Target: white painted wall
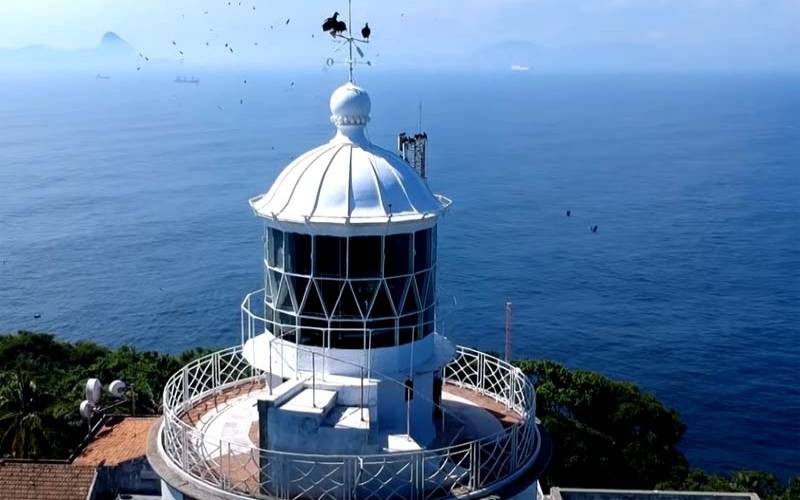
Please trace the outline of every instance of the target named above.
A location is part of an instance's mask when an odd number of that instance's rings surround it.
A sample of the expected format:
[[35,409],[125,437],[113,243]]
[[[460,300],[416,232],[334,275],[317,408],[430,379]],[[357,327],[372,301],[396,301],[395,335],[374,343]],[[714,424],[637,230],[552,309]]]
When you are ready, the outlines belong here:
[[408,373],[413,361],[413,365],[417,371],[423,370],[430,371],[440,367],[435,357],[435,333],[412,343],[384,348],[374,348],[370,351],[355,349],[337,349],[308,346],[303,346],[298,350],[293,342],[277,339],[270,333],[266,332],[246,341],[243,350],[244,357],[252,365],[280,376],[282,367],[285,373],[293,373],[297,369],[306,372],[311,372],[313,368],[318,373],[361,377],[361,368],[375,370],[390,377],[399,378]]

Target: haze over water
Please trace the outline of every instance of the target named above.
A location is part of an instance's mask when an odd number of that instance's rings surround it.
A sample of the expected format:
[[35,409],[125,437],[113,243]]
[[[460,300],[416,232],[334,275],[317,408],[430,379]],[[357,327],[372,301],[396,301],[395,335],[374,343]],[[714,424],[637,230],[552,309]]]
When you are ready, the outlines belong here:
[[[374,101],[370,134],[374,141],[393,150],[397,131],[417,129],[417,101],[424,101],[424,127],[430,136],[429,165],[431,187],[456,201],[440,228],[440,329],[458,343],[502,352],[504,302],[514,301],[514,354],[520,357],[547,358],[634,382],[680,412],[688,428],[683,448],[693,465],[719,472],[743,467],[773,471],[784,477],[800,472],[800,382],[797,369],[800,356],[800,75],[544,75],[533,73],[390,73],[375,70],[358,75]],[[0,76],[0,332],[24,329],[52,332],[62,338],[175,352],[197,346],[220,348],[239,342],[239,305],[245,294],[261,287],[261,225],[247,206],[247,199],[267,190],[279,171],[293,158],[333,136],[327,104],[331,91],[344,80],[341,71],[254,73],[198,73],[200,86],[172,84],[174,73],[131,73],[97,81],[93,74]]]

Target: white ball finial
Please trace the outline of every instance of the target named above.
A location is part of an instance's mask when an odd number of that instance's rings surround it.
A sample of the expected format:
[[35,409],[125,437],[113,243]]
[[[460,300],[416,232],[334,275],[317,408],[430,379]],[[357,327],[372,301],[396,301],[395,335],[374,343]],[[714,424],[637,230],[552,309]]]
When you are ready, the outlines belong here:
[[352,83],[348,83],[334,90],[330,100],[331,120],[341,131],[343,127],[357,126],[364,127],[370,120],[369,114],[371,109],[371,101],[366,91]]

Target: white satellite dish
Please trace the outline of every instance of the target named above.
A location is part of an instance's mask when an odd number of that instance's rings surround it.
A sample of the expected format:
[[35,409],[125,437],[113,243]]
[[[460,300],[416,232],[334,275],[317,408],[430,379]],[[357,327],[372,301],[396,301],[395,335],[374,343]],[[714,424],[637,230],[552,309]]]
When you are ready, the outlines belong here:
[[95,408],[94,402],[93,404],[90,400],[85,400],[80,403],[79,408],[80,415],[85,419],[89,420],[92,416]]
[[85,396],[87,400],[94,404],[98,403],[100,400],[102,392],[102,385],[99,379],[95,378],[90,378],[87,382],[85,388]]
[[126,385],[123,381],[119,380],[114,380],[109,387],[109,391],[113,396],[117,398],[121,398],[124,396],[127,389]]

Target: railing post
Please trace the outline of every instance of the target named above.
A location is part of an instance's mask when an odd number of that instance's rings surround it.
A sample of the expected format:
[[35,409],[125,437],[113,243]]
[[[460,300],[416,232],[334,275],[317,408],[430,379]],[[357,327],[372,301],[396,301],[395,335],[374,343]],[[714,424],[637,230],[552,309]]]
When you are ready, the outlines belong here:
[[223,472],[223,464],[225,457],[223,453],[223,442],[221,438],[219,441],[219,446],[218,450],[219,456],[219,470],[218,470],[220,486],[223,490],[227,491],[225,477],[226,477]]
[[316,376],[315,361],[315,357],[316,353],[312,351],[312,406],[316,409]]
[[269,353],[268,352],[269,364],[268,375],[269,379],[268,380],[269,394],[272,395],[272,387],[273,383],[272,378],[273,370],[272,357],[273,343],[274,339],[268,343]]
[[300,351],[299,346],[297,342],[297,335],[295,334],[295,369],[295,374],[297,379],[301,378],[300,377]]
[[363,365],[360,370],[361,372],[361,389],[360,399],[361,411],[360,409],[362,423],[364,420],[364,370]]
[[514,389],[514,384],[515,380],[514,373],[513,369],[509,369],[509,383],[507,387],[508,394],[507,397],[507,409],[510,410],[513,408],[513,400],[515,392]]
[[472,441],[469,446],[470,461],[469,466],[470,473],[469,486],[472,491],[476,490],[480,487],[478,470],[479,472],[479,463],[477,441]]
[[214,386],[214,390],[211,392],[216,393],[219,389],[221,376],[220,373],[220,360],[219,351],[213,353],[212,358],[212,379]]
[[187,410],[189,406],[189,392],[188,375],[188,371],[185,365],[182,369],[182,382],[183,388],[182,386],[183,397],[182,406],[183,412]]
[[186,470],[189,468],[188,459],[188,442],[186,424],[180,425],[181,430],[182,448],[182,455],[181,460],[183,469]]
[[485,358],[482,352],[478,354],[477,359],[479,367],[478,382],[478,393],[484,396],[485,392]]
[[232,460],[231,449],[231,443],[227,441],[227,456],[226,454],[227,459],[226,459],[228,466],[227,465],[228,472],[226,477],[227,477],[228,486],[230,491],[233,488],[230,488],[231,484],[231,464]]

